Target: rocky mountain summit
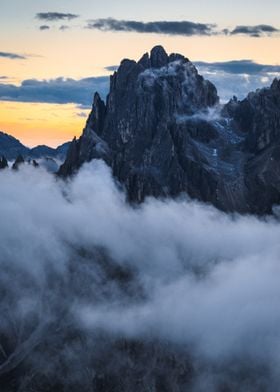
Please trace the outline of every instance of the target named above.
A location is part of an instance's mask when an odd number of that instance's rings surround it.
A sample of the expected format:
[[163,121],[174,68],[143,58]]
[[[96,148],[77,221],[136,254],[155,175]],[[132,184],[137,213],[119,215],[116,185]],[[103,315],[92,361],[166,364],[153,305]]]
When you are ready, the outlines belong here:
[[125,186],[130,202],[142,202],[147,196],[164,197],[174,197],[186,192],[191,197],[204,202],[208,202],[223,210],[262,214],[271,212],[274,205],[280,203],[280,171],[278,150],[280,150],[280,82],[275,80],[270,88],[266,88],[249,94],[242,102],[234,98],[225,106],[220,105],[217,91],[214,85],[199,75],[194,65],[186,58],[179,54],[168,55],[161,46],[157,46],[143,56],[138,62],[124,59],[110,81],[110,90],[105,104],[97,92],[94,97],[93,108],[80,139],[74,139],[69,149],[67,157],[59,172],[60,176],[69,176],[76,172],[82,164],[96,158],[102,158],[111,166],[115,177]]

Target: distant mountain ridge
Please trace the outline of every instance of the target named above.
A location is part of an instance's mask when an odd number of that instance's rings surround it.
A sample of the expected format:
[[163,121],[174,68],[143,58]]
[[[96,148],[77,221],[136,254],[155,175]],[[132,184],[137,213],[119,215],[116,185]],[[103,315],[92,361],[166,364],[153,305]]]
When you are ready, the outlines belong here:
[[44,145],[40,145],[33,148],[29,148],[22,144],[19,140],[12,136],[6,133],[0,131],[0,157],[4,157],[8,160],[14,160],[20,155],[24,158],[30,159],[51,158],[62,160],[65,158],[70,142],[67,142],[61,145],[56,148],[52,148]]

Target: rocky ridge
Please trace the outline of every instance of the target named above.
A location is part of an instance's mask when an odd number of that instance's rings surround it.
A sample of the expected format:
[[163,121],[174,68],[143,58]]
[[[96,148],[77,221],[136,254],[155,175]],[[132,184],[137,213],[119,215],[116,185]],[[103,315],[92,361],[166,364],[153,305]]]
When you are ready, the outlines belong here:
[[263,214],[271,212],[274,205],[280,203],[280,186],[278,182],[280,171],[278,155],[280,127],[280,82],[275,80],[270,88],[266,88],[249,94],[242,102],[234,98],[224,106],[220,105],[217,91],[214,85],[199,75],[194,65],[186,58],[179,54],[168,55],[161,46],[157,46],[143,56],[138,62],[124,59],[110,81],[110,90],[106,102],[102,101],[97,92],[94,97],[93,108],[80,139],[74,139],[69,149],[67,157],[59,172],[60,176],[69,176],[76,172],[82,164],[96,158],[104,159],[112,168],[113,174],[126,188],[129,200],[133,202],[142,202],[147,196],[162,197],[175,197],[183,193],[204,202],[208,202],[225,211],[232,211]]

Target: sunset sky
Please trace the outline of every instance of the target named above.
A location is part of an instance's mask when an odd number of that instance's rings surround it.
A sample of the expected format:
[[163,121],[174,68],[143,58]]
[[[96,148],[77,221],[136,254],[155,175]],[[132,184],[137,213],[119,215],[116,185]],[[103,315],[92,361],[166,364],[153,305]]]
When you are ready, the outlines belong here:
[[58,0],[0,0],[0,129],[18,138],[28,146],[43,144],[55,146],[80,134],[91,104],[93,93],[97,89],[104,98],[108,90],[108,76],[121,59],[126,57],[136,59],[157,44],[163,45],[168,52],[180,52],[196,63],[201,73],[216,83],[223,101],[234,94],[242,98],[249,90],[268,85],[274,77],[280,75],[280,21],[280,0],[236,0],[232,2],[220,0],[178,0],[168,1],[144,0],[137,2],[126,0]]

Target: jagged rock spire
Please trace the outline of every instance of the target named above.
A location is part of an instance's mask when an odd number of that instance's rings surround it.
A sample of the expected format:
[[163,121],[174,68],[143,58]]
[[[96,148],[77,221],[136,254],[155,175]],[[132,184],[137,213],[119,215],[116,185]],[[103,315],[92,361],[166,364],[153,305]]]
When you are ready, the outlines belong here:
[[151,67],[155,68],[159,68],[163,67],[167,65],[169,61],[169,58],[165,50],[162,46],[158,45],[159,46],[155,46],[151,51],[150,59],[151,65]]
[[6,158],[4,157],[6,156],[2,156],[1,158],[0,156],[0,169],[4,169],[8,167],[8,162]]
[[23,157],[21,156],[23,155],[18,155],[18,156],[15,161],[12,167],[13,170],[18,170],[20,165],[24,163],[25,162]]

